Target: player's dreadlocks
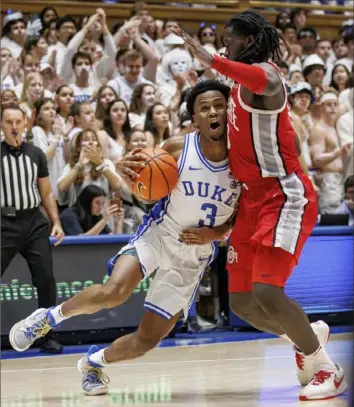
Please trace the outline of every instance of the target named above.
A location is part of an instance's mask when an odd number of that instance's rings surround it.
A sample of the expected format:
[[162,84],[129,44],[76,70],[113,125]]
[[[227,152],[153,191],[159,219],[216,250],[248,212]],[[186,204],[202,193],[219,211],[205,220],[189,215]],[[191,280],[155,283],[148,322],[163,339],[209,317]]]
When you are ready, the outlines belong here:
[[278,34],[275,28],[260,14],[250,10],[248,10],[232,17],[225,26],[230,27],[235,35],[244,36],[246,37],[250,35],[256,36],[255,37],[254,41],[236,57],[237,62],[241,62],[249,64],[265,62],[269,60],[276,60],[281,59],[281,53],[279,47],[279,39]]

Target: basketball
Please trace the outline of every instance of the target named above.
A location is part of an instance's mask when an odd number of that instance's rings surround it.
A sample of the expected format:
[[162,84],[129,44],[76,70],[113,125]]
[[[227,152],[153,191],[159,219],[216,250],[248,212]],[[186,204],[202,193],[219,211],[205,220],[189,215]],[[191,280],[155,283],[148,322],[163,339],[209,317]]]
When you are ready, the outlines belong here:
[[142,154],[146,155],[146,165],[139,173],[140,177],[135,180],[133,188],[133,192],[138,196],[146,200],[156,201],[164,197],[170,193],[176,185],[178,180],[178,171],[177,164],[173,156],[164,150],[158,147],[148,148],[142,150],[139,154]]

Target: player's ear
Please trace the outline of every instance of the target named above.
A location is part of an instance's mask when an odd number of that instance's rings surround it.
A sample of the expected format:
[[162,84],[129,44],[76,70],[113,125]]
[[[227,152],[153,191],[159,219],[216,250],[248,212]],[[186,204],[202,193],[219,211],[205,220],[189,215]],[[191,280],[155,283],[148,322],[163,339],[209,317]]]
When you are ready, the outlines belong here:
[[199,125],[198,123],[195,115],[192,115],[192,122],[195,128],[196,126],[198,129]]

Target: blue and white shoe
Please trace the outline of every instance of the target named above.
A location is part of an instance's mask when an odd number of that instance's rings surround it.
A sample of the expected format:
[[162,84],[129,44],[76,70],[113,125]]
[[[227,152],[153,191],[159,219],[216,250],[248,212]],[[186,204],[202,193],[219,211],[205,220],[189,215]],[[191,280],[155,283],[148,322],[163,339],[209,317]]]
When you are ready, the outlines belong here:
[[54,319],[49,311],[53,308],[47,309],[41,308],[32,313],[30,316],[25,319],[20,321],[13,326],[9,334],[9,339],[12,346],[16,351],[22,352],[28,349],[37,339],[42,337],[46,335],[52,328],[56,326]]
[[82,375],[82,389],[86,395],[91,396],[103,395],[108,393],[108,385],[110,381],[109,377],[105,374],[103,372],[102,366],[99,365],[93,362],[89,359],[90,355],[100,350],[96,345],[90,347],[88,351],[82,359],[80,359],[77,366],[79,371]]

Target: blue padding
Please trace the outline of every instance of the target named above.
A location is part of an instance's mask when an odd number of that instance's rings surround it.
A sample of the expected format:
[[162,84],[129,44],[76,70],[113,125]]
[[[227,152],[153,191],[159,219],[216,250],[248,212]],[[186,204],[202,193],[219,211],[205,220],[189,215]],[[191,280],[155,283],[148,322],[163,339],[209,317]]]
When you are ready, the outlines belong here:
[[[96,236],[66,236],[60,245],[81,245],[102,244],[127,244],[133,235],[98,235]],[[51,243],[54,244],[57,240],[53,238],[50,238]]]
[[312,236],[332,236],[336,235],[343,236],[353,235],[354,231],[354,228],[350,226],[321,226],[319,227],[315,227],[312,233]]
[[[62,245],[80,245],[103,244],[127,244],[133,236],[131,235],[98,235],[96,236],[65,236],[61,244]],[[313,231],[312,236],[344,236],[353,235],[354,231],[353,227],[347,226],[331,226],[327,227],[323,226],[324,227],[315,227]],[[54,244],[57,240],[53,238],[50,238],[51,243]]]

